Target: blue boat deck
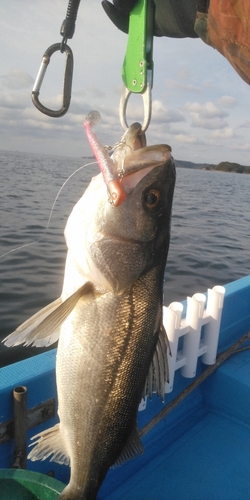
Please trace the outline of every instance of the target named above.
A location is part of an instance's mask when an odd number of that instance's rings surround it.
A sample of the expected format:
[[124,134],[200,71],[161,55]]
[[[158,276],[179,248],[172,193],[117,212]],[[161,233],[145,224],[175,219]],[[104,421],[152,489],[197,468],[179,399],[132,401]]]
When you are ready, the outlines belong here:
[[[148,457],[148,462],[138,465],[138,470],[124,481],[111,492],[107,493],[107,478],[100,493],[100,498],[108,500],[250,500],[250,428],[249,424],[250,408],[250,381],[249,372],[250,352],[244,352],[235,355],[223,365],[204,383],[202,389],[195,390],[196,394],[189,396],[189,404],[194,410],[181,420],[179,407],[175,410],[160,424],[154,428],[145,441],[145,453]],[[178,429],[172,427],[176,418]],[[142,456],[135,461],[145,461]],[[109,488],[113,482],[110,476]],[[178,431],[180,435],[176,438]]]
[[[233,355],[150,431],[142,438],[145,454],[109,471],[98,494],[98,500],[250,500],[250,349]],[[1,369],[1,409],[0,418],[3,423],[13,417],[12,389],[18,385],[25,385],[28,390],[28,409],[56,395],[55,373],[55,361],[56,351],[53,350],[7,367]],[[222,316],[219,343],[219,352],[223,351],[250,330],[250,276],[227,285]],[[26,468],[46,474],[53,470],[57,479],[65,483],[69,481],[69,468],[46,460],[35,462],[28,461]],[[138,412],[138,425],[140,429],[164,407],[159,397],[153,395],[152,402],[148,400],[146,410]],[[12,467],[14,451],[13,439],[1,445],[0,452],[0,467]],[[175,376],[173,392],[166,395],[166,405],[175,398],[192,380],[182,377],[178,370]],[[53,426],[57,421],[56,417],[28,432],[28,443],[30,437],[47,427]],[[200,360],[197,375],[204,370],[204,366]]]
[[[117,469],[109,472],[99,494],[100,500],[250,500],[250,350],[233,355],[223,364],[143,438],[145,454]],[[227,285],[221,324],[219,343],[219,353],[226,349],[250,329],[250,276]],[[139,428],[162,409],[162,404],[155,395],[152,402],[148,402],[146,411],[138,414]],[[177,372],[173,392],[166,395],[166,403],[170,401],[190,383]],[[203,370],[201,362],[199,369]]]

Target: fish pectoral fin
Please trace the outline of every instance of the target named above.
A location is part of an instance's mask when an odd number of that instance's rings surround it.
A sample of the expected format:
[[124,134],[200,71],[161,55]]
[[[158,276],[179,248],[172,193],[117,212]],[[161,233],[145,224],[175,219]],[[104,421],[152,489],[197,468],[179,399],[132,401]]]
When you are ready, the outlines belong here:
[[4,344],[8,347],[15,346],[22,344],[26,346],[31,345],[38,347],[49,346],[58,340],[60,333],[60,327],[67,317],[70,314],[81,297],[85,296],[87,300],[96,298],[99,294],[96,292],[92,283],[87,282],[63,302],[61,298],[60,298],[50,304],[30,318],[16,329],[16,330],[3,340]]
[[167,382],[169,378],[169,372],[167,354],[168,350],[170,350],[167,334],[163,324],[160,327],[159,335],[152,361],[150,367],[148,375],[145,382],[144,390],[142,396],[143,400],[147,396],[152,397],[153,392],[157,392],[157,395],[162,397],[162,401],[164,402],[165,396],[165,382]]
[[51,455],[50,461],[54,461],[61,464],[69,465],[70,461],[62,436],[60,429],[60,424],[56,424],[55,426],[44,431],[32,437],[31,440],[37,440],[28,446],[35,446],[30,452],[27,458],[32,461],[41,460],[45,460]]
[[[33,315],[27,320],[18,327],[15,331],[10,334],[2,341],[7,347],[11,347],[20,345],[24,343],[26,345],[30,345],[33,340],[29,341],[30,338],[34,340],[33,332],[43,321],[49,315],[62,304],[62,299],[60,297]],[[40,345],[50,345],[58,339],[60,332],[54,332],[58,334],[54,341],[47,344],[37,344]]]
[[112,468],[114,468],[118,466],[120,466],[124,463],[144,453],[144,449],[139,436],[138,431],[136,423],[131,434],[124,448],[113,465],[112,464]]

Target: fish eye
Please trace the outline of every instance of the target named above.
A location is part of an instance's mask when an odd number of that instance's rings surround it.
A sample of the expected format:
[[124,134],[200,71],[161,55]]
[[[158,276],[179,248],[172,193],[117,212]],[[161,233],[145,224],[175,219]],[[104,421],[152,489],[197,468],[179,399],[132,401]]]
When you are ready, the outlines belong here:
[[155,189],[150,189],[152,190],[147,191],[144,196],[144,201],[146,205],[147,208],[151,210],[157,207],[161,198],[160,191]]

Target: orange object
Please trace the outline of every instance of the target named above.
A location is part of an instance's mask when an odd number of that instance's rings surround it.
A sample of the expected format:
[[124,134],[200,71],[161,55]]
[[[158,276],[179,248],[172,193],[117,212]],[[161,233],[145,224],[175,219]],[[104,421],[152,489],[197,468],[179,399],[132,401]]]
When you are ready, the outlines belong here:
[[210,0],[208,14],[198,13],[196,23],[195,29],[197,33],[204,41],[218,50],[221,54],[227,58],[230,63],[246,83],[250,84],[250,0]]
[[109,182],[107,186],[108,187],[108,191],[112,202],[114,206],[118,206],[122,204],[125,200],[126,198],[126,194],[123,189],[119,180],[115,180],[115,179]]

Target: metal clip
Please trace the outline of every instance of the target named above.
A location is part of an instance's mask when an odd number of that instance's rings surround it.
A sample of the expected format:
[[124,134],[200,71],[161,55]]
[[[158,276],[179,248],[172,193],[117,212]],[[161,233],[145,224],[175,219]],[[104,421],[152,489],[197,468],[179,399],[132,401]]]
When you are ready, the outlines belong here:
[[[152,102],[151,81],[150,72],[148,72],[148,76],[146,90],[141,94],[143,101],[144,113],[144,117],[142,127],[142,131],[146,132],[147,129],[150,123],[151,117]],[[129,127],[126,117],[127,104],[130,96],[133,93],[125,85],[122,91],[119,108],[119,113],[120,121],[122,126],[126,131]]]
[[50,46],[45,52],[43,56],[41,65],[39,69],[38,73],[32,92],[32,99],[33,103],[38,110],[47,115],[53,117],[60,117],[64,115],[67,111],[70,104],[72,83],[73,73],[73,54],[69,46],[63,43],[63,48],[66,54],[66,60],[64,78],[63,84],[62,101],[62,107],[58,110],[53,110],[46,107],[40,102],[38,98],[40,90],[50,59],[54,52],[62,50],[62,43],[57,43]]

